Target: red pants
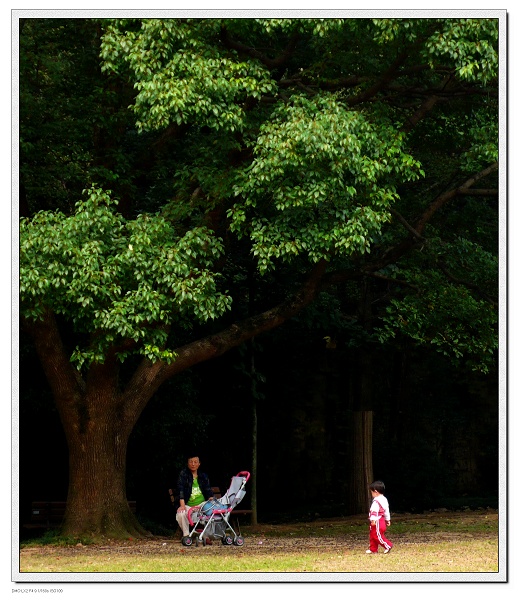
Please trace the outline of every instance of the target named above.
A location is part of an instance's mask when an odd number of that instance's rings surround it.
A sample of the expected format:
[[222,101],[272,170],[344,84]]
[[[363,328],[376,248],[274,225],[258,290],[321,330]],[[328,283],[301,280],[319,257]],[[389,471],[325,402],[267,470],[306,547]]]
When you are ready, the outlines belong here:
[[391,548],[393,544],[385,536],[386,528],[387,528],[385,519],[386,518],[382,517],[374,523],[375,525],[370,524],[370,543],[369,548],[372,553],[377,553],[380,545],[385,549]]

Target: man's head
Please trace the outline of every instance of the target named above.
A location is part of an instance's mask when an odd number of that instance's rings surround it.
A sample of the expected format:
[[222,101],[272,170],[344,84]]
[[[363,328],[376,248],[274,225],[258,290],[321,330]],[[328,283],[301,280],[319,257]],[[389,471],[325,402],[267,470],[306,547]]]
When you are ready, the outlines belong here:
[[192,456],[188,456],[187,459],[187,464],[188,468],[192,473],[197,472],[198,469],[201,463],[199,458],[198,455],[194,454]]

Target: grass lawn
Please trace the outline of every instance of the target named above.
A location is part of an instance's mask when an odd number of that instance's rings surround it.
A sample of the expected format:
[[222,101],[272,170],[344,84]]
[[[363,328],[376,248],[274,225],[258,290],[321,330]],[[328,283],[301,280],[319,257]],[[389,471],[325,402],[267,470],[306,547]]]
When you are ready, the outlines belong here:
[[295,524],[247,526],[240,528],[246,543],[242,547],[224,546],[217,540],[211,546],[186,548],[181,545],[179,536],[120,541],[108,540],[102,544],[61,543],[43,544],[37,540],[23,544],[20,550],[20,573],[277,573],[497,573],[499,569],[498,554],[498,513],[489,510],[457,513],[432,513],[425,515],[393,515],[393,525],[388,529],[387,536],[395,544],[390,554],[365,555],[368,544],[368,527],[365,520],[355,517]]

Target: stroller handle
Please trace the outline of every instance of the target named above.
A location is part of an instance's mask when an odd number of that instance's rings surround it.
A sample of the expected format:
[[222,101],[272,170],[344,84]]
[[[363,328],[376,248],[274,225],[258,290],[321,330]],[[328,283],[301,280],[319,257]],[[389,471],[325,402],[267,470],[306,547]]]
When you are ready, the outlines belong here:
[[238,478],[239,476],[243,476],[246,477],[246,483],[250,477],[250,473],[246,471],[242,471],[237,474]]

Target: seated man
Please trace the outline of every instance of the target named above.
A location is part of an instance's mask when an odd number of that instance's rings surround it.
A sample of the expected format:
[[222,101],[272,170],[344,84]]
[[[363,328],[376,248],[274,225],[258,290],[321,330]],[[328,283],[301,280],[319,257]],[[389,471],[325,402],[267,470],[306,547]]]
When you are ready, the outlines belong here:
[[176,491],[179,502],[179,506],[177,510],[176,519],[182,531],[184,537],[189,535],[189,528],[188,511],[190,507],[202,505],[205,501],[214,499],[213,492],[207,474],[198,471],[201,463],[197,455],[187,456],[187,467],[182,470],[179,475],[176,487]]

